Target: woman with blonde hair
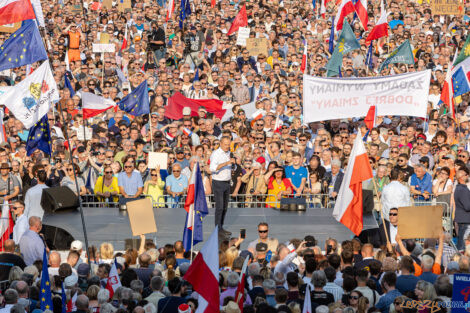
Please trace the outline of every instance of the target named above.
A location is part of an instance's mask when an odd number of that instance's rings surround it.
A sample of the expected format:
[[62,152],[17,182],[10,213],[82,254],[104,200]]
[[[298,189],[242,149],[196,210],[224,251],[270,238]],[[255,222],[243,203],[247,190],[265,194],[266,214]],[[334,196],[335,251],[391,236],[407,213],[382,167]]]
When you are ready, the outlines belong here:
[[101,244],[100,249],[101,262],[110,264],[113,260],[114,254],[114,248],[112,244],[108,242],[105,242]]
[[97,312],[95,311],[99,308],[98,299],[98,293],[100,290],[100,289],[97,285],[93,285],[87,288],[86,295],[89,299],[89,308],[91,308],[91,312]]
[[433,284],[423,280],[421,280],[417,282],[415,289],[415,293],[418,299],[419,300],[423,301],[424,300],[430,300],[432,301],[436,299],[437,295],[434,287]]
[[238,249],[234,246],[232,246],[225,251],[226,262],[226,266],[231,269],[233,265],[233,261],[237,258],[239,253]]

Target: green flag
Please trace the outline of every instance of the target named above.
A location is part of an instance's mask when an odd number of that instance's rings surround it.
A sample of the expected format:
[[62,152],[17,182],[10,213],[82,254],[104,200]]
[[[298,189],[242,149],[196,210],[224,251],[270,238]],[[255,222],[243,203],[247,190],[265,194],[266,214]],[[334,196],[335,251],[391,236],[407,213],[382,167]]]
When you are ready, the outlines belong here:
[[408,40],[407,40],[401,44],[397,49],[395,49],[381,65],[379,69],[379,73],[387,66],[390,64],[394,63],[413,64],[414,66],[414,58],[410,44]]
[[455,66],[470,56],[470,36],[468,35],[467,34],[467,39],[455,62],[453,65]]
[[341,68],[343,60],[343,56],[353,50],[360,49],[360,45],[356,38],[352,29],[346,20],[343,25],[343,28],[335,48],[331,57],[327,65],[326,65],[328,77],[339,75],[339,69]]

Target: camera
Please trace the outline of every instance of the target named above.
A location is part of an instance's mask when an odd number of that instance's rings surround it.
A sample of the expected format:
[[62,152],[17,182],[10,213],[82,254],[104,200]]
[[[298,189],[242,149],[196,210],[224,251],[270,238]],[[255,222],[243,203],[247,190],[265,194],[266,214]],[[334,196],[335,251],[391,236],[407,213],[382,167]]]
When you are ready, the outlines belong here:
[[253,189],[252,187],[250,190],[250,193],[254,193],[255,191],[254,187]]

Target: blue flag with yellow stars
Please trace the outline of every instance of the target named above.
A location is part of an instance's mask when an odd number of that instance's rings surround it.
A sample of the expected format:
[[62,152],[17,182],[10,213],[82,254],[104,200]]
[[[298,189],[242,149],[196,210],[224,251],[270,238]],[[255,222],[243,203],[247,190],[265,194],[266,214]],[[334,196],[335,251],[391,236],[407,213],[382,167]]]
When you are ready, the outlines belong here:
[[44,249],[43,260],[42,272],[41,276],[40,299],[40,309],[44,311],[45,310],[47,309],[52,311],[53,309],[51,286],[48,270],[48,261],[47,256],[46,249]]
[[143,82],[129,94],[120,101],[118,105],[120,109],[134,116],[138,116],[150,113],[149,105],[149,101],[147,81],[146,80]]
[[37,149],[41,150],[47,155],[51,155],[51,138],[50,131],[47,114],[45,114],[34,126],[30,128],[29,133],[26,144],[27,155],[29,156]]
[[457,97],[469,92],[470,92],[470,87],[466,76],[464,71],[462,67],[458,67],[460,68],[452,75],[452,79],[453,87],[454,97]]
[[48,58],[45,48],[38,29],[34,20],[27,20],[23,22],[23,26],[16,31],[11,35],[9,37],[0,48],[0,71],[18,67],[33,63],[42,60],[47,60]]

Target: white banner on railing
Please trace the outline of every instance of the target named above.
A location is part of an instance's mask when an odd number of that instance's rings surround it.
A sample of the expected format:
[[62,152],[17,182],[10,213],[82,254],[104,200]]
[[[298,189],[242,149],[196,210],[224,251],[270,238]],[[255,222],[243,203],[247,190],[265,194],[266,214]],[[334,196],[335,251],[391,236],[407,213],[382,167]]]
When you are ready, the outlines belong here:
[[431,70],[390,76],[361,78],[326,78],[304,75],[303,82],[303,97],[304,119],[306,123],[326,120],[365,117],[371,105],[376,105],[378,116],[391,115],[397,115],[425,117],[427,109]]

